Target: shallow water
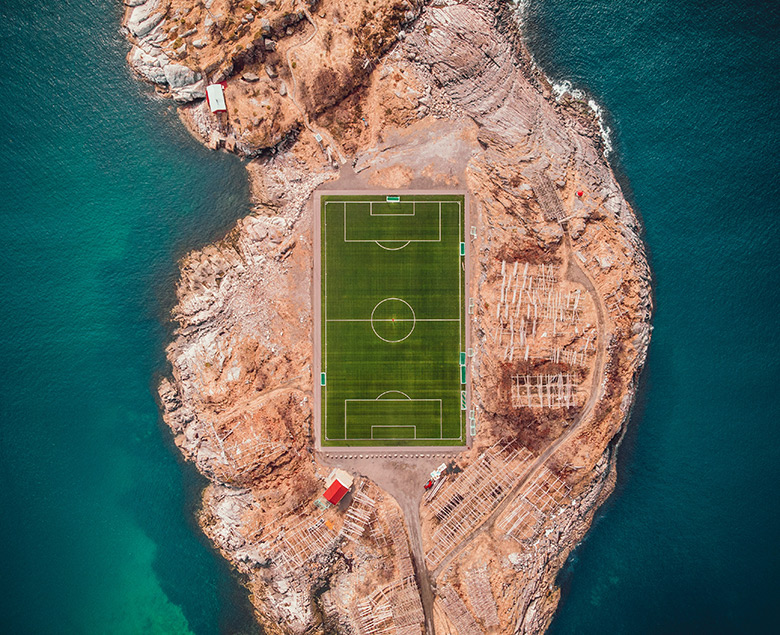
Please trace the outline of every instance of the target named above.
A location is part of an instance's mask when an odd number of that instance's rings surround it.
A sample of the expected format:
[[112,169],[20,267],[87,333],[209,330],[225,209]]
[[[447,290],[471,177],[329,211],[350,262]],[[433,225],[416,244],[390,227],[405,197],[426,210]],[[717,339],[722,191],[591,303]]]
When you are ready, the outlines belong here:
[[776,45],[780,14],[775,3],[674,0],[614,3],[603,0],[535,0],[527,16],[530,49],[547,74],[585,90],[603,106],[614,150],[611,157],[643,222],[656,284],[655,328],[640,400],[619,457],[619,487],[561,577],[565,593],[552,633],[678,633],[765,632],[772,629],[779,575],[777,479],[780,463],[780,437],[776,382],[780,372],[780,346],[777,334],[780,275],[777,260],[780,254],[777,162],[780,48]]

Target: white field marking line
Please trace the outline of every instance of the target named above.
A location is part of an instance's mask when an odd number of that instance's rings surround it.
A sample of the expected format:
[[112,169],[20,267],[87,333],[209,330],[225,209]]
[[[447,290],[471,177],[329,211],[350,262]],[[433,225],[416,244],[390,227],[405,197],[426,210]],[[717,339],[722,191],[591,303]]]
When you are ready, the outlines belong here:
[[401,391],[395,390],[389,390],[382,393],[375,398],[375,400],[380,400],[384,395],[392,393],[397,393],[403,395],[407,400],[411,400],[411,398],[405,393]]
[[[458,308],[459,320],[459,346],[458,355],[463,349],[462,335],[463,329],[462,321],[464,309],[462,294],[464,280],[463,279],[463,268],[461,264],[460,249],[458,255],[457,262],[459,277],[458,291],[459,297]],[[458,201],[458,242],[464,239],[462,223],[463,210],[460,201]],[[465,423],[464,420],[463,409],[459,414],[459,425],[460,435],[463,436]],[[465,267],[465,254],[464,252],[463,262]],[[469,387],[466,383],[466,389]]]
[[[412,214],[374,214],[373,209],[374,203],[383,203],[387,204],[387,201],[368,201],[370,208],[370,216],[416,216],[416,204],[418,201],[397,201],[402,204],[406,203],[407,204],[411,202],[413,206]],[[419,201],[421,202],[429,202],[427,201]]]
[[[340,201],[325,201],[326,205],[360,204],[366,204],[370,205],[377,203],[385,203],[385,201],[353,200],[344,200]],[[401,201],[401,203],[414,203],[416,208],[416,203],[431,204],[446,204],[450,203],[454,204],[461,205],[461,202],[457,200],[431,200],[429,201]],[[414,214],[371,214],[374,216],[411,216]]]
[[[414,432],[413,440],[417,440],[417,430],[416,425],[384,425],[378,424],[371,426],[371,440],[376,440],[374,437],[374,428],[412,428]],[[380,438],[379,440],[397,441],[402,439],[394,438]]]
[[[322,268],[325,306],[321,309],[325,315],[324,325],[323,358],[323,370],[327,371],[327,322],[347,321],[371,321],[369,320],[345,320],[327,319],[327,213],[329,204],[343,205],[345,224],[344,232],[346,237],[346,211],[347,201],[326,201],[324,213],[324,238],[322,248],[324,262]],[[416,242],[441,242],[441,225],[442,203],[457,203],[459,230],[459,242],[462,229],[462,203],[458,201],[438,201],[439,210],[439,241],[413,241]],[[330,439],[327,434],[327,399],[322,399],[322,413],[325,440],[346,441],[346,407],[345,410],[345,439]],[[437,441],[442,440],[463,441],[463,426],[461,425],[460,437],[420,438],[415,439],[422,441]],[[457,319],[426,319],[422,318],[418,321],[456,321],[461,322],[462,316]],[[462,270],[459,270],[459,300],[461,303],[462,283]],[[373,201],[348,201],[357,203],[369,203],[370,214],[373,215]],[[462,346],[462,336],[459,332],[459,353]],[[413,208],[416,215],[416,201],[410,201],[414,204]],[[443,434],[443,422],[440,421],[440,428]],[[360,439],[356,438],[348,440],[374,440],[372,439]],[[408,241],[404,246],[396,249],[401,249],[412,241]],[[463,416],[462,411],[460,417],[462,425]],[[365,242],[373,242],[380,244],[376,241],[361,241]],[[385,242],[402,242],[398,241],[382,241]],[[382,247],[389,250],[394,250],[386,247]],[[460,268],[460,255],[458,260]],[[427,201],[432,203],[437,201]],[[382,216],[378,214],[374,216]]]
[[[438,223],[438,238],[434,240],[435,239],[382,239],[381,242],[386,243],[398,243],[403,242],[407,244],[411,242],[419,243],[432,242],[441,242],[442,228],[442,219],[441,202],[439,202]],[[367,243],[371,242],[375,243],[379,242],[375,239],[347,239],[347,208],[345,203],[344,208],[344,242],[349,243]],[[353,203],[358,203],[355,201],[349,201]]]
[[[346,398],[344,402],[367,402],[374,403],[378,401],[385,402],[401,402],[405,403],[409,401],[416,402],[437,402],[442,403],[442,398],[417,398],[395,399],[384,399],[380,400],[377,398]],[[389,392],[402,392],[400,391],[386,391]]]
[[425,322],[459,322],[459,318],[418,318],[414,319],[398,318],[394,320],[391,318],[385,318],[370,320],[372,319],[337,319],[333,318],[326,321],[331,322],[393,322],[391,321],[400,322],[408,321]]
[[[394,298],[386,298],[377,303],[372,311],[370,321],[372,330],[378,338],[388,343],[399,343],[405,340],[413,333],[416,323],[416,315],[413,309],[409,303],[402,299],[392,297]],[[389,301],[400,301],[408,307],[412,313],[412,326],[408,333],[403,338],[396,340],[387,339],[379,335],[374,327],[374,313],[380,305]]]
[[[420,441],[463,441],[462,435],[458,437],[444,437],[440,438],[436,437],[417,437],[413,440]],[[345,439],[335,439],[333,440],[342,442],[353,441],[368,441],[381,440],[391,442],[400,440],[398,439],[375,439],[367,437],[352,437]]]
[[[321,363],[321,372],[327,372],[327,269],[327,206],[328,204],[326,200],[323,213],[324,235],[320,235],[322,254],[321,270],[323,281],[323,294],[321,312],[324,318],[323,323],[323,347]],[[320,424],[323,428],[322,432],[325,439],[329,441],[327,422],[327,391],[325,391],[325,398],[323,399],[323,391],[321,386],[320,398],[321,414],[322,420]]]
[[391,251],[401,250],[410,244],[410,241],[405,242],[404,244],[398,247],[392,247],[394,248],[384,246],[378,241],[374,241],[380,248]]
[[[399,402],[408,403],[408,401],[417,402],[438,402],[440,413],[440,433],[443,434],[443,408],[442,399],[430,398],[423,398],[419,399],[383,399],[382,402]],[[347,436],[347,406],[348,402],[375,402],[379,400],[378,397],[373,399],[360,399],[356,398],[348,399],[344,399],[344,440],[373,440],[373,438],[356,438]],[[418,440],[440,440],[442,437],[437,438],[422,438]],[[443,440],[453,440],[456,438],[447,438]],[[386,391],[389,392],[401,392],[399,391]],[[393,427],[401,427],[399,426],[390,426]]]

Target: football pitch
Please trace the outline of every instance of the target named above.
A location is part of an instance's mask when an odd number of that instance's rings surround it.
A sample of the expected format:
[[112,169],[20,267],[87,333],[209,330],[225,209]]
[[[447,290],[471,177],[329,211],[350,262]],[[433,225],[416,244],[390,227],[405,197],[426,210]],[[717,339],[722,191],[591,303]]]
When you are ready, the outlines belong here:
[[464,197],[460,195],[333,195],[320,196],[321,325],[321,446],[452,446],[465,444],[466,405],[465,278]]

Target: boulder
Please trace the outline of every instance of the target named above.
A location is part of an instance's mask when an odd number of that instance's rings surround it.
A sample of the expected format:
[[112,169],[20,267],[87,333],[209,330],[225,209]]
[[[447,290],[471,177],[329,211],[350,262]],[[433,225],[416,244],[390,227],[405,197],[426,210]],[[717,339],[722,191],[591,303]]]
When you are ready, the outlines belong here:
[[138,5],[133,8],[127,23],[127,27],[134,36],[140,38],[146,35],[161,22],[164,16],[164,11],[158,11],[160,0],[147,0],[147,2]]
[[569,229],[572,239],[576,240],[580,238],[585,229],[585,221],[579,217],[575,217],[569,221]]
[[201,79],[200,75],[188,67],[180,64],[168,64],[164,69],[166,80],[172,89],[181,88],[196,83]]
[[246,82],[251,83],[252,83],[256,82],[260,80],[260,77],[256,74],[251,72],[247,72],[242,75],[241,79]]
[[202,76],[186,66],[178,64],[167,64],[163,69],[167,83],[170,87],[174,100],[180,103],[185,103],[199,99],[203,99],[206,95],[205,88],[205,81],[200,77]]
[[129,57],[129,61],[134,70],[147,80],[158,85],[163,85],[168,84],[163,67],[168,63],[167,57],[163,54],[156,57],[144,51],[138,47],[133,47]]
[[198,82],[179,88],[172,89],[172,95],[175,101],[181,103],[185,103],[201,99],[205,99],[206,95],[206,85],[204,80],[199,80]]
[[209,137],[208,143],[208,147],[213,150],[216,150],[220,148],[224,139],[217,130],[211,130]]
[[538,230],[537,235],[538,238],[547,245],[553,245],[559,243],[563,237],[563,231],[559,225],[546,225]]

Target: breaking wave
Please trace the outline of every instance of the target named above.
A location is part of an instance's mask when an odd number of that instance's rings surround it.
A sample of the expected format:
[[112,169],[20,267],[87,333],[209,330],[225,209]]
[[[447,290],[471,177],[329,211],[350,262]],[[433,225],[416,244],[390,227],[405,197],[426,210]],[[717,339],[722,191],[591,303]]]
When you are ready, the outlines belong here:
[[[551,87],[552,94],[558,103],[568,94],[572,99],[586,103],[593,113],[598,125],[599,130],[604,146],[604,156],[609,156],[613,149],[611,138],[611,128],[605,123],[603,110],[594,97],[588,95],[586,91],[574,87],[570,80],[556,80],[548,75],[535,59],[533,54],[529,49],[528,53],[534,67],[542,73]],[[531,0],[510,0],[514,7],[515,18],[522,30]]]

